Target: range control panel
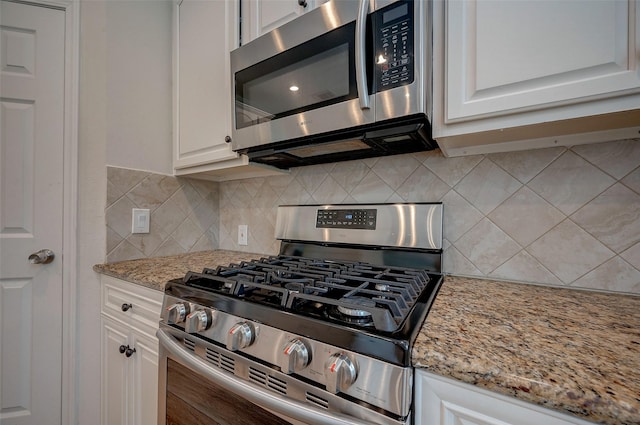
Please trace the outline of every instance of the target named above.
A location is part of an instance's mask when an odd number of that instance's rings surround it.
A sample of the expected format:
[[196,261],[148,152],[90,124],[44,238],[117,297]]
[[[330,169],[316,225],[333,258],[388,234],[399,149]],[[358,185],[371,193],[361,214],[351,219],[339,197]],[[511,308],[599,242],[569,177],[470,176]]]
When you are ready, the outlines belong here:
[[374,15],[375,43],[376,92],[378,92],[412,83],[414,79],[414,29],[412,3],[400,2],[380,10]]
[[339,210],[317,210],[316,221],[316,228],[333,228],[376,230],[377,209],[341,209]]

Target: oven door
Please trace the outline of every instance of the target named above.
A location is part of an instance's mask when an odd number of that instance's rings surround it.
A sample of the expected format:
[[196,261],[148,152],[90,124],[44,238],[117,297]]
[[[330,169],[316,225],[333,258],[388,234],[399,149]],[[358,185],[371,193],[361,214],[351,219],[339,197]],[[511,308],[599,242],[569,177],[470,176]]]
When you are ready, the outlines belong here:
[[336,413],[321,410],[294,400],[288,399],[252,383],[239,379],[228,373],[214,367],[186,348],[176,337],[180,337],[181,332],[167,327],[162,327],[157,333],[160,345],[159,376],[159,425],[191,425],[207,423],[214,423],[225,425],[259,424],[264,425],[276,424],[361,425],[372,425],[374,422],[368,422]]

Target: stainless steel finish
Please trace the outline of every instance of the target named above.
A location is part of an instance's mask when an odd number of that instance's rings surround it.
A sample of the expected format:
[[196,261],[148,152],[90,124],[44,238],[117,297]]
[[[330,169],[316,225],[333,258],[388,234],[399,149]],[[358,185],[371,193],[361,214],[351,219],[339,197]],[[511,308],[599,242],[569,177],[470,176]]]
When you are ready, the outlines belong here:
[[342,353],[337,353],[332,355],[325,365],[326,390],[337,395],[338,392],[344,392],[355,383],[358,374],[357,367],[348,356]]
[[[378,205],[348,205],[280,206],[278,210],[275,233],[276,239],[287,240],[312,241],[392,247],[428,249],[442,249],[443,216],[443,204],[380,204]],[[331,210],[352,209],[376,209],[378,216],[376,230],[324,228],[317,228],[307,225],[316,221],[315,217],[319,209]]]
[[[412,368],[405,368],[347,350],[338,350],[333,346],[313,340],[263,324],[258,324],[222,311],[216,311],[216,324],[205,331],[199,332],[199,336],[223,345],[227,345],[229,332],[235,326],[245,323],[255,330],[255,338],[253,343],[247,347],[235,349],[239,355],[245,354],[273,365],[280,365],[282,360],[282,348],[290,341],[296,339],[304,340],[310,357],[308,366],[295,373],[303,378],[316,382],[322,386],[326,385],[325,366],[330,357],[338,351],[348,356],[358,367],[358,377],[365,382],[376,382],[376,386],[365,388],[356,384],[342,391],[346,394],[401,416],[407,415],[410,410],[411,400]],[[170,306],[179,302],[178,298],[165,294],[164,305]],[[163,309],[161,317],[161,326],[166,326],[168,310]],[[201,307],[193,306],[194,311]],[[194,336],[193,340],[199,340]],[[234,351],[233,346],[229,350]]]
[[359,3],[352,0],[331,0],[276,29],[236,49],[231,51],[231,69],[233,73],[251,66],[335,29],[356,20],[357,16]]
[[195,333],[203,331],[209,328],[212,324],[212,313],[205,310],[196,310],[191,313],[186,317],[185,324],[185,331],[188,333]]
[[375,123],[375,105],[371,105],[370,109],[361,110],[358,98],[322,108],[316,109],[310,112],[306,112],[239,129],[233,129],[232,149],[237,150],[290,139],[363,125]]
[[[170,281],[165,290],[160,325],[160,416],[164,414],[167,358],[176,360],[218,385],[232,397],[237,394],[287,420],[306,423],[374,423],[388,425],[406,425],[412,423],[412,398],[413,370],[408,356],[417,331],[442,279],[439,273],[442,254],[443,207],[441,203],[399,203],[395,204],[368,204],[283,206],[278,209],[276,235],[281,241],[281,255],[218,269],[220,280],[213,279],[213,273],[189,273],[184,280]],[[369,285],[368,275],[376,276],[377,287],[357,292],[348,285],[346,294],[332,293],[322,298],[322,283],[316,288],[298,285],[305,275],[339,270],[346,283],[349,267]],[[402,310],[411,308],[393,295],[405,277],[416,273],[420,278],[413,290],[401,299],[415,298],[422,284],[428,285],[413,305],[417,314],[402,316]],[[352,323],[363,324],[363,332],[334,322],[322,323],[323,314],[336,320],[341,312],[353,316]],[[289,309],[304,299],[315,311]],[[390,306],[392,312],[367,306],[373,300]],[[290,263],[311,267],[307,273],[303,268],[288,268]],[[285,279],[281,289],[272,279]],[[262,264],[268,264],[268,276],[263,274]],[[258,280],[236,282],[250,276]]]
[[370,109],[370,102],[367,85],[366,64],[366,18],[369,11],[369,0],[360,0],[360,4],[356,21],[355,56],[356,82],[360,107],[362,109]]
[[28,261],[32,264],[47,264],[51,263],[54,259],[55,255],[53,251],[49,249],[42,249],[32,254],[28,257]]
[[376,94],[375,105],[375,121],[381,121],[418,113],[425,113],[431,123],[431,100],[430,96],[431,80],[431,42],[432,38],[431,31],[431,1],[414,1],[414,20],[416,24],[414,30],[414,80],[412,84],[391,89]]
[[226,338],[226,346],[228,350],[235,351],[249,347],[254,341],[255,330],[253,325],[247,322],[239,322],[232,326],[228,332]]
[[[232,149],[236,151],[262,145],[350,128],[414,114],[423,113],[431,119],[431,101],[429,96],[431,84],[431,36],[430,15],[431,1],[414,1],[415,28],[414,33],[414,80],[412,84],[372,94],[365,94],[367,85],[361,83],[366,67],[362,67],[364,58],[356,58],[356,67],[359,98],[335,104],[243,128],[236,130],[235,113],[233,113],[232,134]],[[235,88],[235,73],[346,24],[357,20],[360,13],[375,11],[394,2],[386,1],[363,0],[363,4],[352,0],[331,0],[321,6],[231,52],[231,86]],[[231,107],[235,112],[235,95]],[[372,7],[366,5],[371,1]]]
[[166,308],[166,317],[167,323],[172,324],[178,324],[184,322],[185,318],[189,311],[188,312],[187,308],[184,303],[178,301],[177,303],[170,305]]
[[[160,348],[159,405],[159,423],[164,424],[164,411],[166,407],[166,369],[167,359],[170,358],[190,368],[223,388],[276,413],[306,423],[317,425],[400,425],[405,423],[390,418],[373,410],[368,409],[289,376],[276,371],[256,362],[195,338],[193,351],[188,351],[181,342],[182,336],[180,331],[162,326],[157,333]],[[284,384],[287,397],[283,397],[281,392],[273,392],[250,378],[250,373],[253,369]],[[234,362],[235,366],[232,374],[207,360],[207,354],[218,352]],[[328,408],[318,407],[318,402],[309,403],[309,399],[325,402]],[[395,391],[386,388],[385,391]]]
[[295,373],[303,370],[309,363],[309,350],[303,341],[297,338],[287,343],[282,350],[279,365],[283,373],[288,374]]

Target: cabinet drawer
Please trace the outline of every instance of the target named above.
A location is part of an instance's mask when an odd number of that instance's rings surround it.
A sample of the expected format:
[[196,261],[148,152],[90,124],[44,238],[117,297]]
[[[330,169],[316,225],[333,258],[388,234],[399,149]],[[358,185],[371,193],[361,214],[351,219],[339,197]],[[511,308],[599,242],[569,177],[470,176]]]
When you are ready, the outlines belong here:
[[159,291],[133,284],[106,276],[102,276],[102,313],[105,315],[135,327],[149,328],[141,330],[154,334],[153,330],[157,329],[160,318],[160,314],[162,303],[163,293]]

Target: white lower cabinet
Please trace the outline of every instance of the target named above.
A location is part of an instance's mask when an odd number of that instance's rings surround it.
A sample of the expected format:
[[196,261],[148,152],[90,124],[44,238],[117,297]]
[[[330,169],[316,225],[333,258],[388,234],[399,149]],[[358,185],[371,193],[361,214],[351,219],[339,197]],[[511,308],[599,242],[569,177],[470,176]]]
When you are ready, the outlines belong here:
[[587,425],[592,423],[575,417],[495,393],[467,384],[432,374],[418,369],[415,375],[415,425],[522,425]]
[[[106,276],[102,276],[101,349],[102,353],[101,372],[101,425],[157,425],[158,351],[158,341],[155,335],[158,325],[163,293]],[[118,305],[117,309],[112,307]]]

